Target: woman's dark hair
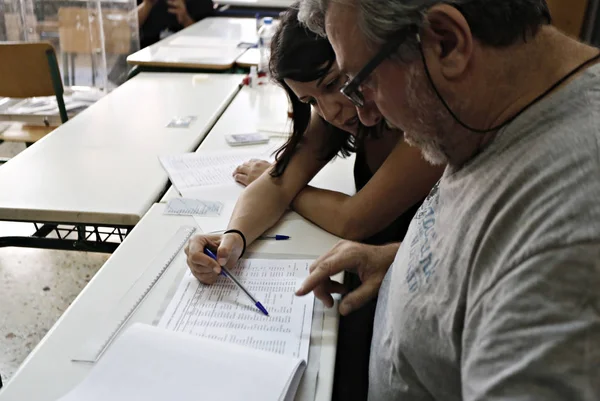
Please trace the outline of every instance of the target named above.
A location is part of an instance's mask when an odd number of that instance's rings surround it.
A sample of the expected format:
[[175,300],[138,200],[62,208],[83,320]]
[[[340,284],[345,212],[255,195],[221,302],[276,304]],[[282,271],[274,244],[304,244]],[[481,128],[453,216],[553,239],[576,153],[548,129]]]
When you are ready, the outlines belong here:
[[[300,24],[298,20],[298,3],[294,3],[291,8],[281,14],[280,23],[272,39],[271,50],[271,55],[269,67],[271,76],[286,92],[290,102],[293,114],[293,121],[292,132],[288,140],[276,153],[276,163],[270,174],[274,177],[278,177],[283,174],[297,148],[301,143],[311,118],[311,105],[301,102],[284,80],[289,79],[300,82],[310,82],[325,77],[335,62],[335,53],[328,40],[313,33]],[[339,154],[343,157],[347,157],[350,153],[356,151],[365,135],[376,135],[380,128],[368,128],[359,123],[357,139],[347,132],[326,122],[327,126],[327,146],[318,157],[324,160],[329,160]]]

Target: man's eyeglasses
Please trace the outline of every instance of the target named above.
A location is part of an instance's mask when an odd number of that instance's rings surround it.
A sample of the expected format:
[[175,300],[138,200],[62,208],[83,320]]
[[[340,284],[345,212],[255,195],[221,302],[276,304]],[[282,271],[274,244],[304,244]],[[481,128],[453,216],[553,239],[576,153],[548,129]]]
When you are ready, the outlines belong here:
[[403,29],[393,36],[393,39],[385,43],[376,55],[350,80],[344,84],[340,90],[341,93],[353,103],[356,107],[360,108],[364,107],[365,99],[360,87],[373,71],[388,57],[406,40],[407,34],[412,32],[416,33],[416,30],[413,26],[408,29]]

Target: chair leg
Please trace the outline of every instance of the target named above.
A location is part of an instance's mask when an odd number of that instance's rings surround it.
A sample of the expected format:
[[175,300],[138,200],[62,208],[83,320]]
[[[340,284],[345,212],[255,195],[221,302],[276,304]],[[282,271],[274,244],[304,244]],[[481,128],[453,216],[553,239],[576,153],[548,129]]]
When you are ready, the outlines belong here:
[[64,52],[62,53],[63,71],[63,77],[64,85],[66,86],[70,86],[69,62],[69,60],[68,53]]
[[96,75],[95,77],[96,72],[95,63],[95,58],[93,53],[91,56],[91,68],[92,78],[91,76],[92,82],[92,86],[95,87],[96,85]]
[[75,53],[71,53],[71,85],[74,86],[75,86],[75,77],[76,73],[75,68],[75,59],[76,55]]

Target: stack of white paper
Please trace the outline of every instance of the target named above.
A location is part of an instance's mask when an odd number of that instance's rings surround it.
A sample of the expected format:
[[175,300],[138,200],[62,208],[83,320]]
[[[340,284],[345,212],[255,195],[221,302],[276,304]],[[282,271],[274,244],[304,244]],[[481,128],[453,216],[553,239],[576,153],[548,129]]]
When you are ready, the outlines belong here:
[[298,358],[293,358],[165,330],[142,324],[135,324],[126,330],[115,342],[82,383],[58,401],[129,401],[133,400],[156,401],[174,400],[181,401],[289,401],[293,400],[306,363]]

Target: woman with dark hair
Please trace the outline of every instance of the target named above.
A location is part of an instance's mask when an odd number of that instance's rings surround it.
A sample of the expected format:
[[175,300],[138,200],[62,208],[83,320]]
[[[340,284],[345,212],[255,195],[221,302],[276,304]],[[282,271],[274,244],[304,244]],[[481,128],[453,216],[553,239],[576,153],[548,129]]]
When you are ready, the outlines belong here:
[[[404,143],[402,131],[390,128],[381,117],[377,126],[367,127],[361,124],[354,107],[339,91],[344,79],[337,67],[333,49],[327,40],[307,30],[297,21],[297,9],[294,7],[284,13],[272,41],[270,68],[271,76],[287,93],[293,112],[293,131],[289,139],[277,153],[273,169],[267,161],[252,160],[240,165],[234,172],[234,179],[247,186],[260,178],[260,182],[247,189],[238,202],[237,209],[256,192],[261,198],[267,193],[276,192],[278,209],[283,211],[289,206],[304,217],[341,238],[376,244],[402,240],[414,213],[435,182],[440,178],[443,168],[432,166],[422,159],[420,151]],[[306,184],[336,155],[344,157],[356,152],[354,175],[357,194],[351,197],[341,193],[313,188]],[[278,212],[275,218],[261,219],[260,227],[268,228],[282,215]],[[234,214],[230,226],[238,227]],[[260,228],[253,228],[258,237],[262,232]],[[262,178],[262,173],[269,169],[270,173]],[[244,232],[247,240],[252,236]]]
[[[200,281],[207,284],[214,283],[220,265],[231,266],[236,263],[244,247],[277,222],[289,207],[324,229],[342,238],[377,244],[402,241],[415,211],[443,172],[443,168],[432,166],[422,159],[420,151],[405,144],[401,131],[390,128],[381,118],[375,127],[366,127],[360,123],[355,107],[339,91],[344,79],[337,66],[334,52],[327,39],[315,35],[300,25],[297,19],[297,8],[293,7],[282,15],[280,24],[273,38],[270,65],[271,75],[287,92],[293,111],[293,130],[289,139],[277,153],[273,166],[261,161],[250,161],[238,167],[234,173],[235,179],[248,186],[239,198],[228,227],[237,231],[221,235],[201,235],[193,237],[187,249],[189,267]],[[340,320],[334,398],[344,400],[366,400],[368,363],[375,301]],[[356,152],[354,172],[357,193],[353,196],[308,186],[312,178],[336,155],[346,156]],[[218,263],[204,255],[202,251],[207,246],[217,251]],[[348,274],[344,284],[354,287],[360,284],[358,278]]]

